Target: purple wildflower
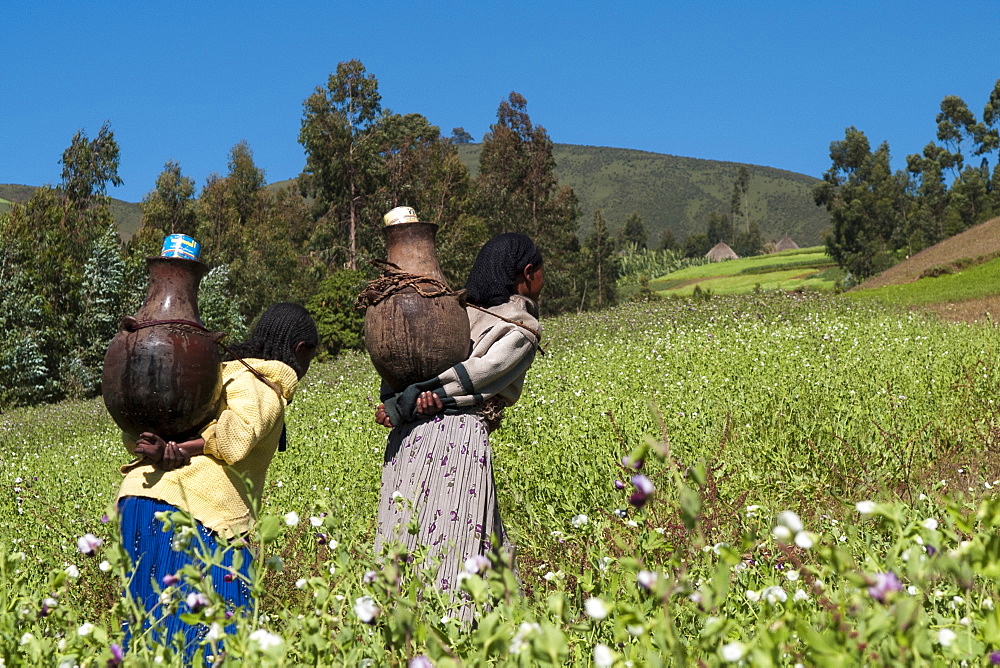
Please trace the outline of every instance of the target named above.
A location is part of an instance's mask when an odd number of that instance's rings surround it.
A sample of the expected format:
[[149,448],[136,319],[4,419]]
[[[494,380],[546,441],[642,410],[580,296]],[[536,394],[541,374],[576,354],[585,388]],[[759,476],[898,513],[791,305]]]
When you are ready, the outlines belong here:
[[420,654],[413,657],[408,664],[408,668],[433,668],[433,664],[427,656]]
[[162,579],[163,585],[168,587],[176,584],[180,581],[176,574],[166,574]]
[[[99,521],[102,523],[107,523],[111,520],[107,514],[103,514]],[[113,648],[116,645],[112,645]]]
[[1000,650],[992,652],[988,655],[990,664],[995,665],[1000,665]]
[[109,667],[122,665],[124,657],[124,652],[122,647],[117,644],[110,644],[110,650],[112,657],[107,663]]
[[377,573],[373,570],[368,570],[370,571],[366,571],[363,577],[363,581],[365,584],[369,584],[375,581],[377,577]]
[[614,485],[614,487],[618,490],[622,490],[626,488],[626,484],[623,481],[619,480],[615,480]]
[[898,578],[895,573],[891,572],[880,572],[875,575],[875,584],[868,588],[868,594],[880,602],[885,603],[891,593],[901,591],[902,586]]
[[928,555],[932,557],[936,554],[937,549],[930,545],[926,545],[925,548]]
[[641,458],[634,461],[627,456],[623,456],[621,460],[621,465],[625,468],[630,468],[636,470],[640,470],[645,462]]
[[654,486],[647,476],[640,474],[632,477],[631,481],[635,489],[629,499],[629,503],[637,508],[641,508],[648,502],[655,490]]
[[209,605],[209,600],[205,595],[199,592],[192,592],[187,595],[185,602],[186,604],[191,611],[196,613]]
[[87,533],[79,538],[77,542],[79,551],[88,556],[94,555],[96,551],[103,543],[102,539],[95,536],[93,534]]
[[233,574],[231,573],[226,573],[223,577],[224,582],[229,583],[233,582],[235,578]]

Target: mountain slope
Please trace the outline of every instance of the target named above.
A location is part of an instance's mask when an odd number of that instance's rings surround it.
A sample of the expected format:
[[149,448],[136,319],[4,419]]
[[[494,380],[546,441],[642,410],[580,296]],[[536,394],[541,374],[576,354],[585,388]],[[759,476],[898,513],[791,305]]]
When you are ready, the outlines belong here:
[[[579,199],[582,212],[581,229],[588,230],[592,224],[594,211],[599,209],[613,230],[619,228],[633,210],[640,214],[649,234],[649,244],[656,245],[664,229],[670,228],[678,240],[705,231],[708,215],[712,210],[729,214],[732,189],[740,163],[713,161],[626,149],[555,144],[553,152],[560,184],[571,186]],[[767,167],[747,165],[750,175],[750,215],[760,226],[765,240],[775,241],[788,235],[800,246],[822,244],[822,232],[829,222],[828,213],[813,202],[812,189],[819,180],[803,174]],[[472,174],[478,173],[479,144],[458,145],[460,157]]]
[[[139,204],[111,198],[111,211],[113,218],[118,226],[122,238],[126,241],[138,230],[141,222],[141,212]],[[5,206],[1,201],[8,200],[15,203],[27,201],[38,187],[15,184],[0,184],[0,214],[9,209],[9,205]]]

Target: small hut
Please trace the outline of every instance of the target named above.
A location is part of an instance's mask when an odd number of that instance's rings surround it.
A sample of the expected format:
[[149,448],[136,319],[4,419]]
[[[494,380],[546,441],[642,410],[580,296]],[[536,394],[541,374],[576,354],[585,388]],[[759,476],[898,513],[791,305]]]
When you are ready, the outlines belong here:
[[739,259],[739,256],[724,242],[720,241],[704,256],[712,262],[717,262],[727,260]]
[[790,250],[798,249],[799,247],[794,241],[787,236],[785,236],[776,243],[774,247],[774,252],[780,252]]

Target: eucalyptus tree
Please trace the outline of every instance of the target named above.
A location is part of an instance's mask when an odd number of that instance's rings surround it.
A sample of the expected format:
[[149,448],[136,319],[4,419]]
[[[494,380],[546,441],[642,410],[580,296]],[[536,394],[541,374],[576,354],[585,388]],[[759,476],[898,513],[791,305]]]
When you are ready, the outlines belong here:
[[380,135],[383,112],[376,77],[367,73],[362,63],[357,59],[339,63],[335,72],[330,75],[325,86],[319,86],[303,103],[304,111],[299,138],[308,156],[299,183],[302,193],[315,199],[317,223],[310,245],[330,267],[340,261],[350,269],[357,269],[358,251],[357,237],[363,214],[370,197],[377,191],[383,177]]
[[475,212],[484,221],[490,233],[519,232],[527,234],[538,244],[546,259],[546,287],[543,297],[546,310],[555,311],[579,308],[588,279],[581,271],[580,243],[577,237],[579,210],[577,199],[571,188],[558,185],[552,142],[544,128],[533,124],[527,112],[527,100],[514,91],[499,106],[496,121],[484,138],[480,155],[479,172],[475,185]]

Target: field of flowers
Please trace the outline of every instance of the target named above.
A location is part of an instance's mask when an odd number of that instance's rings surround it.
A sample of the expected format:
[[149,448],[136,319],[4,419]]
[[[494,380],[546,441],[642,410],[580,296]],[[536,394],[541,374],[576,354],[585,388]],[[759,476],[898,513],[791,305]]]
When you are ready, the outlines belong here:
[[[378,380],[364,355],[314,367],[289,410],[289,445],[270,470],[258,538],[262,551],[253,585],[259,596],[259,608],[229,620],[195,568],[163,587],[163,605],[176,605],[208,628],[203,652],[221,665],[247,660],[253,665],[632,665],[920,665],[1000,663],[1000,532],[1000,505],[992,491],[1000,481],[997,349],[1000,333],[994,326],[951,324],[871,303],[809,294],[759,293],[631,304],[604,312],[550,320],[524,395],[492,438],[501,508],[518,547],[518,572],[471,562],[462,585],[480,611],[472,628],[455,619],[454,603],[428,586],[420,564],[373,552],[375,508],[385,431],[372,421]],[[145,665],[175,661],[171,648],[139,645],[122,658],[120,621],[132,612],[119,595],[126,566],[108,511],[127,455],[99,399],[5,412],[0,424],[0,665]],[[221,647],[224,626],[236,627]],[[172,520],[183,535],[184,517]]]

